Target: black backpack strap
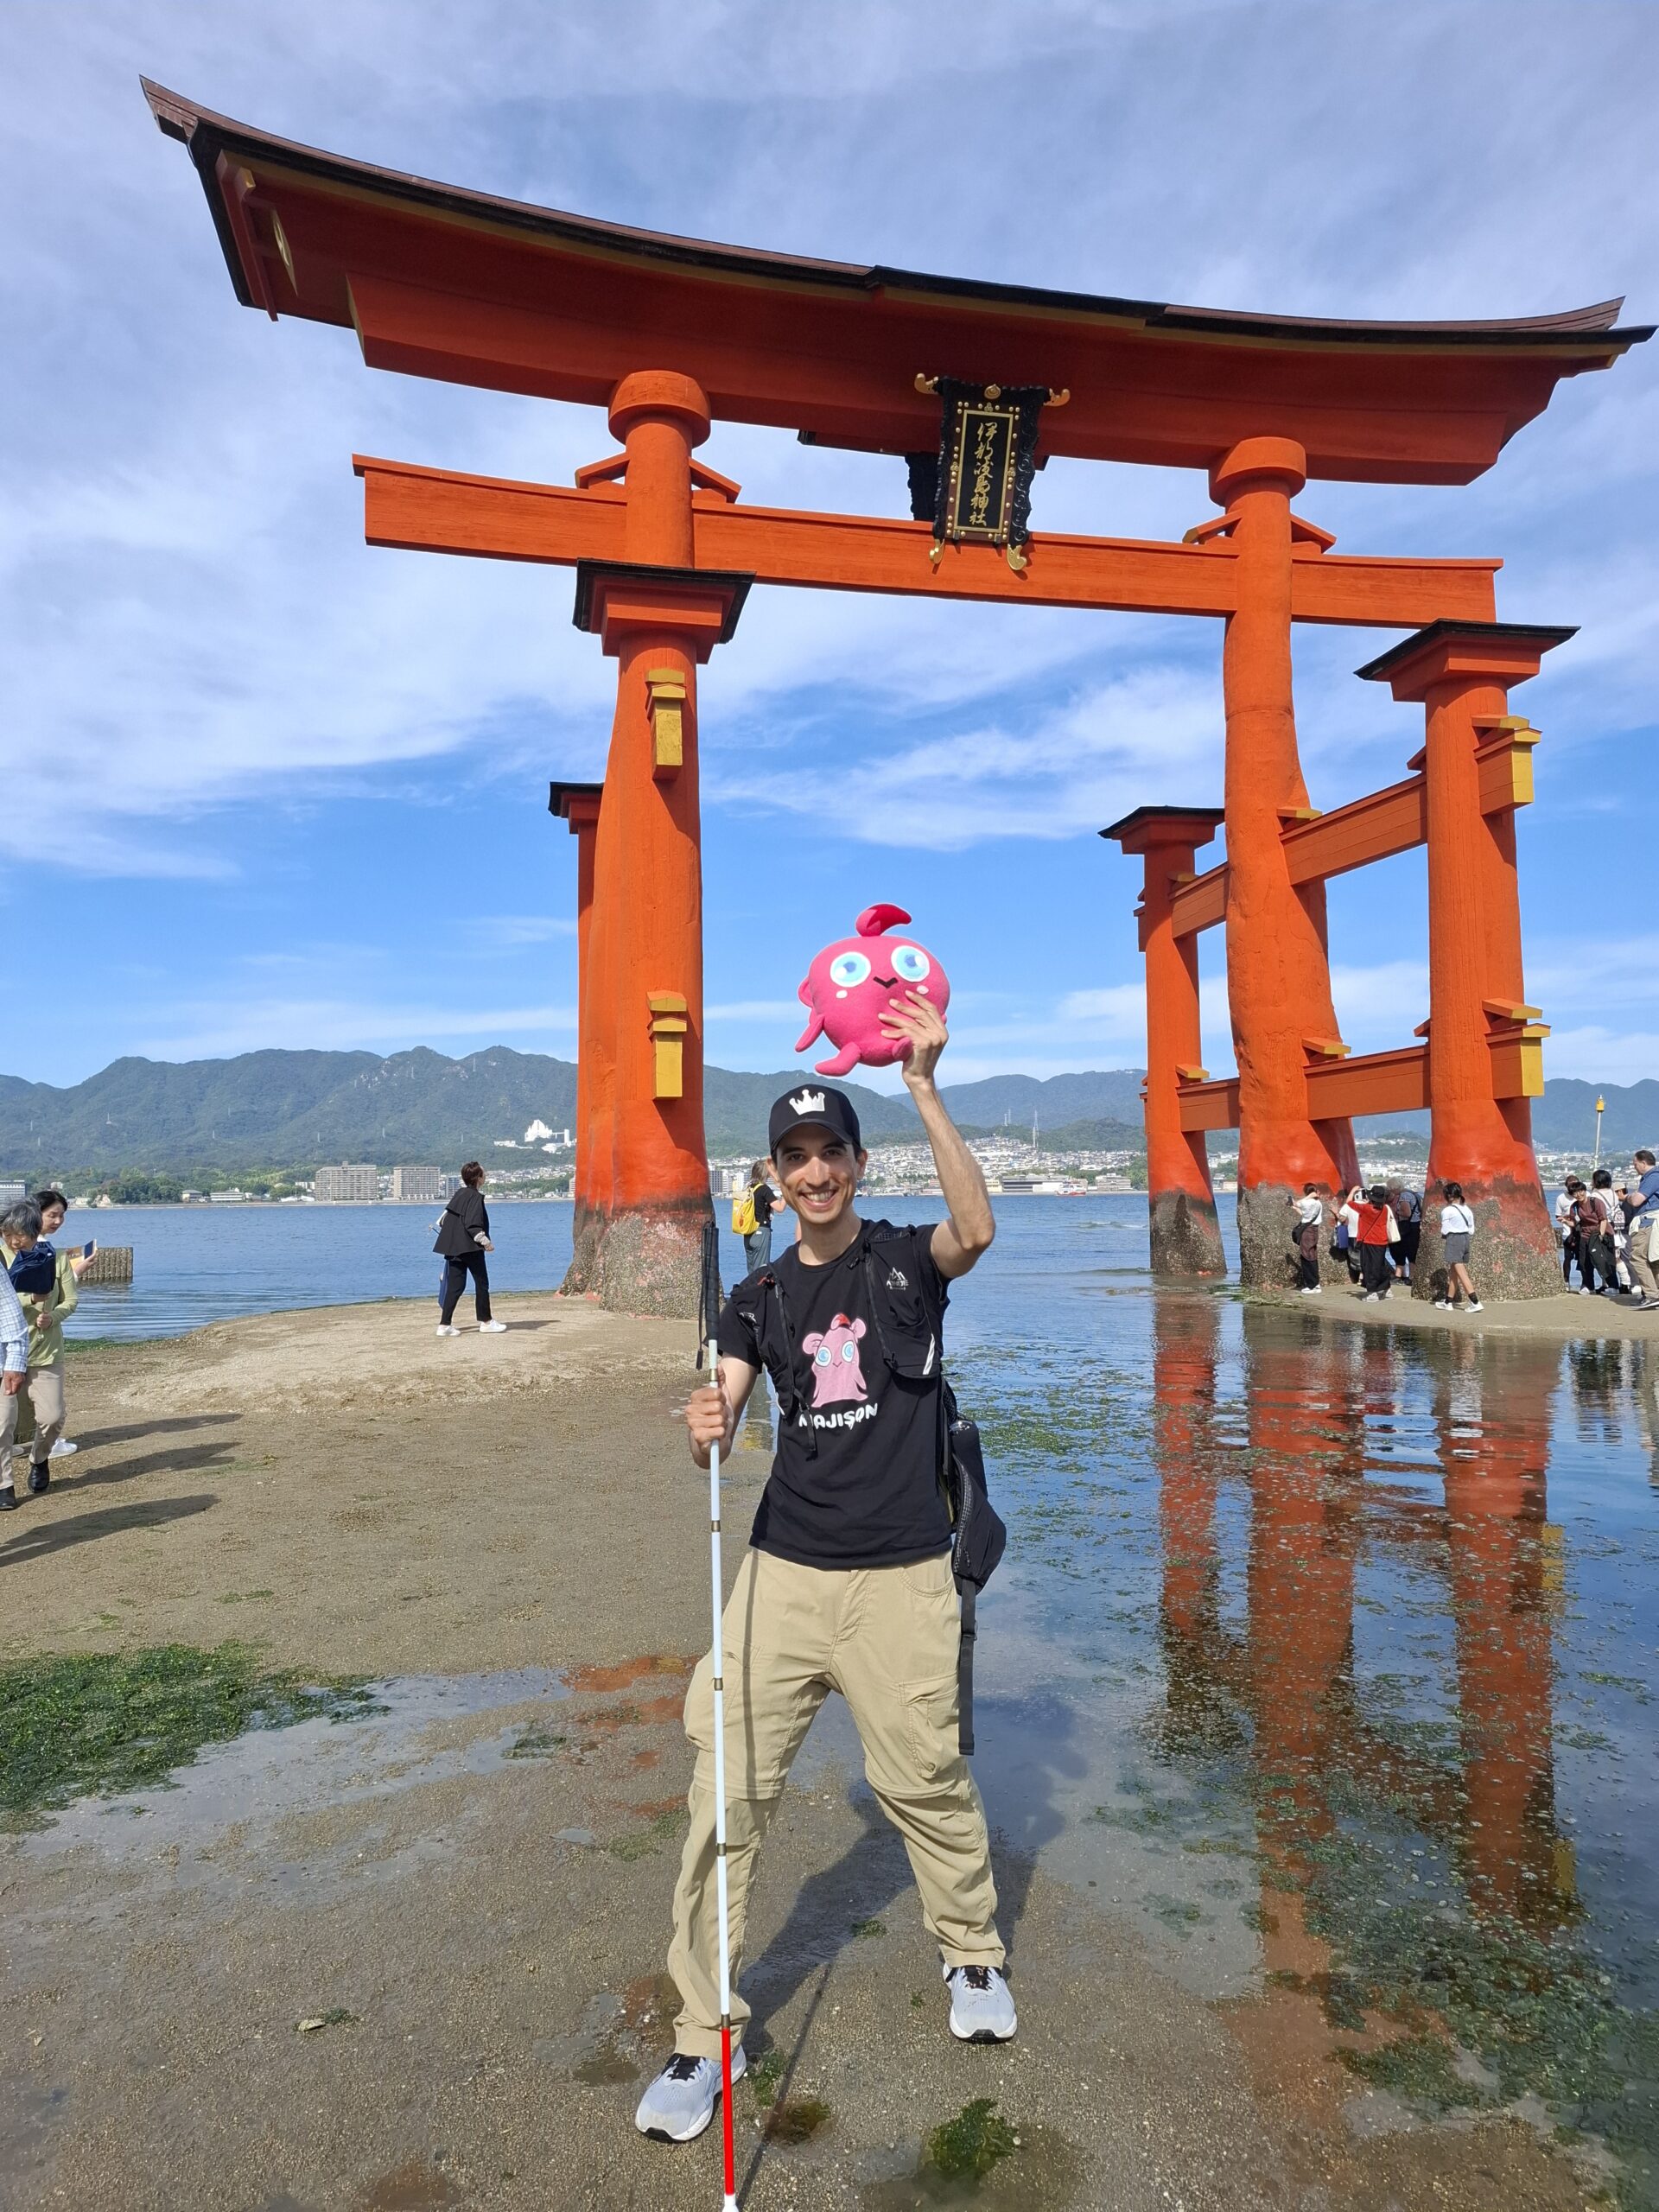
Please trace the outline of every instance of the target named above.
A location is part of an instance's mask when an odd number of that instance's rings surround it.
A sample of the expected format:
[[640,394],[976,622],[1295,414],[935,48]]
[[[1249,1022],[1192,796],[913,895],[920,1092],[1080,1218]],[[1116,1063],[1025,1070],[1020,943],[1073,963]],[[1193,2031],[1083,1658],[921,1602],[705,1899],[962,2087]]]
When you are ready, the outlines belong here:
[[[750,1328],[763,1367],[771,1377],[782,1420],[792,1422],[803,1403],[795,1370],[792,1334],[780,1284],[773,1269],[768,1266],[734,1287],[730,1303]],[[803,1433],[803,1446],[808,1457],[817,1456],[817,1437],[809,1422]]]
[[976,1586],[971,1583],[959,1584],[961,1624],[957,1675],[959,1712],[958,1732],[959,1751],[963,1757],[971,1757],[975,1751],[973,1713],[974,1657],[976,1637]]

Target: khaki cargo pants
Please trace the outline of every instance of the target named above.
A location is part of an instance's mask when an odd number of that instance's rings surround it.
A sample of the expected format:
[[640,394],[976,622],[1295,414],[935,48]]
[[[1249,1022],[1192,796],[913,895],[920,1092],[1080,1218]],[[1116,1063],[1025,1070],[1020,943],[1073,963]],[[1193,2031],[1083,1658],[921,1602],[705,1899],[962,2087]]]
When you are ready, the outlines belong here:
[[[957,1666],[961,1619],[948,1553],[912,1566],[852,1570],[813,1569],[752,1551],[745,1556],[723,1616],[728,1891],[734,1984],[742,1959],[747,1901],[756,1855],[810,1723],[831,1689],[843,1694],[860,1732],[868,1784],[903,1839],[921,1897],[924,1921],[948,1965],[1002,1965],[984,1810],[958,1744]],[[676,2024],[677,2050],[696,2056],[718,2056],[720,2021],[713,1773],[713,1697],[710,1656],[704,1654],[688,1691],[683,1722],[697,1754],[689,1798],[690,1825],[677,1889],[669,1967],[683,2001]],[[750,2011],[733,1990],[732,2022],[740,2038]]]
[[[43,1465],[65,1425],[66,1413],[62,1365],[55,1363],[29,1369],[24,1393],[13,1395],[0,1393],[0,1488],[13,1483],[13,1462],[25,1440],[29,1443],[32,1464]],[[33,1416],[32,1424],[26,1424],[22,1419],[26,1403]]]

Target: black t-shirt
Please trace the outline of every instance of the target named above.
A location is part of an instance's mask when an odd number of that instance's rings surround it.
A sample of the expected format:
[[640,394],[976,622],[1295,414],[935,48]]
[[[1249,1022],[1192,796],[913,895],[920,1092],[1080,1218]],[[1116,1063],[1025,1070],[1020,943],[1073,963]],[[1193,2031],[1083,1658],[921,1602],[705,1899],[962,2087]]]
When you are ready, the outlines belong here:
[[[794,1420],[781,1420],[777,1455],[752,1529],[751,1547],[804,1566],[842,1569],[905,1564],[938,1555],[952,1542],[949,1513],[940,1483],[940,1372],[913,1380],[892,1374],[882,1355],[864,1270],[862,1236],[829,1265],[806,1266],[791,1246],[772,1266],[789,1329],[800,1405]],[[906,1229],[877,1223],[875,1233],[893,1239],[876,1264],[913,1271],[912,1284],[925,1283],[936,1310],[943,1311],[949,1291],[931,1255],[931,1224]],[[728,1302],[717,1330],[720,1352],[758,1368],[764,1364],[753,1328]]]
[[758,1230],[768,1226],[776,1206],[776,1202],[770,1186],[764,1182],[753,1186],[751,1196]]

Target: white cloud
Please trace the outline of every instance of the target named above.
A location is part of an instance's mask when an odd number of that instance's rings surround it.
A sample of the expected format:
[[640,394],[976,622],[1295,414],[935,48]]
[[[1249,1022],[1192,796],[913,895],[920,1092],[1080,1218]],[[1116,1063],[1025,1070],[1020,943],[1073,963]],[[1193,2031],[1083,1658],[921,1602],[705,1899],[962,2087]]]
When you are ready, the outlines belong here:
[[[828,15],[741,0],[619,0],[596,15],[485,1],[460,13],[429,0],[255,0],[217,14],[159,0],[86,0],[13,23],[13,71],[56,94],[15,115],[0,200],[13,210],[13,500],[0,649],[16,748],[6,822],[70,807],[84,823],[67,864],[124,872],[200,870],[168,823],[359,770],[498,746],[526,717],[537,724],[545,769],[584,773],[599,766],[613,671],[563,621],[570,580],[528,569],[365,550],[352,447],[558,481],[610,443],[600,416],[365,372],[346,333],[265,321],[234,306],[200,195],[181,150],[156,135],[134,83],[140,67],[268,126],[385,162],[606,215],[756,244],[1103,290],[1322,313],[1502,314],[1655,281],[1656,221],[1643,156],[1656,21],[1650,10],[1476,5],[1457,10],[1053,0],[1013,13],[970,0],[853,0]],[[1057,834],[1058,805],[1096,813],[1136,800],[1137,751],[1066,769],[985,707],[1015,686],[1049,695],[1105,650],[1141,652],[1174,625],[770,593],[706,676],[711,757],[738,723],[746,743],[807,683],[906,713],[962,707],[976,789],[940,797],[918,835],[906,810],[937,790],[929,748],[900,748],[868,834],[892,844]],[[1653,471],[1652,381],[1638,362],[1567,387],[1485,483],[1465,493],[1318,485],[1303,503],[1358,543],[1433,552],[1485,527],[1510,561],[1507,608],[1591,620],[1560,679],[1564,749],[1643,715],[1657,594],[1629,486]],[[778,434],[721,426],[708,451],[757,498],[899,511],[897,462],[801,448]],[[1198,478],[1058,463],[1039,484],[1039,524],[1169,536],[1210,509]],[[990,86],[1010,140],[1043,143],[1042,221],[973,146],[930,124]],[[1304,741],[1315,760],[1364,715],[1383,745],[1383,715],[1307,696]],[[1211,625],[1177,645],[1205,663],[1211,776],[1219,776],[1219,704]],[[95,204],[48,182],[77,162],[101,178]],[[1297,86],[1295,134],[1282,130],[1287,57]],[[1192,129],[1222,104],[1225,133]],[[1560,144],[1594,150],[1563,170]]]
[[703,1010],[704,1022],[736,1022],[750,1020],[780,1020],[787,1022],[801,1022],[804,1019],[804,1007],[798,1000],[736,1001],[706,1005]]
[[1430,1008],[1427,960],[1402,959],[1365,966],[1333,964],[1331,973],[1332,995],[1343,1037],[1357,1050],[1375,1050],[1414,1043],[1413,1030],[1427,1018]]
[[441,1051],[461,1039],[483,1038],[530,1050],[549,1050],[550,1039],[558,1039],[567,1052],[576,1029],[576,1012],[572,1007],[538,1006],[483,1009],[463,1004],[377,1005],[349,1000],[314,999],[252,999],[179,1006],[170,1011],[170,1027],[137,1042],[132,1049],[143,1057],[171,1061],[224,1057],[267,1048],[398,1051],[424,1045]]
[[1146,999],[1143,987],[1135,983],[1071,992],[1062,1000],[1058,1011],[1060,1021],[1077,1024],[1079,1029],[1095,1027],[1107,1034],[1145,1043]]
[[548,943],[555,938],[575,935],[577,925],[574,918],[531,915],[501,915],[474,917],[462,925],[465,934],[476,943],[488,947],[508,948]]
[[[1195,772],[1217,746],[1217,711],[1211,688],[1201,677],[1179,666],[1157,664],[1093,684],[1028,722],[981,725],[920,740],[887,753],[864,747],[845,763],[858,803],[837,812],[842,834],[884,846],[953,849],[993,836],[1052,840],[1074,837],[1081,826],[1100,827],[1144,798],[1149,778],[1163,787]],[[826,768],[821,747],[809,740],[752,795],[760,803],[804,817],[823,814]]]
[[1653,1077],[1659,1070],[1659,1029],[1614,1030],[1592,1025],[1554,1030],[1544,1049],[1547,1077],[1574,1077],[1591,1082],[1627,1084]]

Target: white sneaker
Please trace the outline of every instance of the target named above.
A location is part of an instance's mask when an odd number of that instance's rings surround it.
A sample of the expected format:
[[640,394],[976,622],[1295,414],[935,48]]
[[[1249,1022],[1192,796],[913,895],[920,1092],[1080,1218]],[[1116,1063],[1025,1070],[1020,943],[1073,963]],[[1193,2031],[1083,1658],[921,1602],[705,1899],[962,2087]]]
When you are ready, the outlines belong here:
[[1322,1294],[1322,1286],[1301,1286],[1301,1295],[1317,1295]]
[[1586,1286],[1581,1285],[1578,1287],[1576,1294],[1585,1296],[1592,1295],[1592,1290]]
[[956,2039],[976,2044],[1003,2043],[1013,2038],[1017,2030],[1017,2018],[1012,1994],[1002,1970],[993,1967],[969,1966],[944,1968],[944,1979],[950,1993],[950,2029]]
[[1443,1299],[1434,1300],[1436,1310],[1450,1311],[1454,1310],[1451,1300]]
[[[721,2067],[719,2060],[676,2054],[646,2089],[635,2113],[637,2131],[651,2139],[671,2143],[687,2143],[708,2128],[721,2090]],[[741,2045],[734,2050],[732,2070],[734,2083],[746,2073],[746,2059]]]
[[435,1333],[440,1338],[458,1337],[461,1332],[459,1329],[452,1325],[438,1324]]
[[1479,1312],[1484,1310],[1482,1303],[1478,1299],[1471,1299],[1467,1310],[1471,1312]]
[[506,1332],[506,1325],[497,1320],[493,1319],[479,1324],[479,1333],[502,1333]]
[[78,1443],[60,1437],[53,1445],[48,1456],[54,1458],[68,1456],[76,1452],[79,1448]]

